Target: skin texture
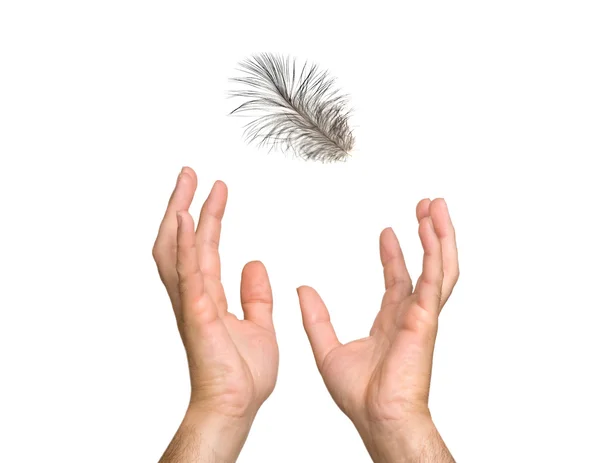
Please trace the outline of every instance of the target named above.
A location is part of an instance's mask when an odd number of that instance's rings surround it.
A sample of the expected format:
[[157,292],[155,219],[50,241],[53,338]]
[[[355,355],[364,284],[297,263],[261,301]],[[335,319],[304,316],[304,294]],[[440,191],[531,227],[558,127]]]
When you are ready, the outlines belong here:
[[[161,459],[160,463],[232,463],[237,459],[259,408],[272,392],[276,382],[279,358],[272,318],[272,293],[266,269],[261,262],[249,262],[242,271],[240,295],[245,319],[241,320],[229,312],[220,276],[219,244],[221,225],[227,198],[225,183],[216,182],[202,208],[197,228],[188,210],[197,187],[197,177],[192,169],[185,167],[180,173],[152,251],[159,273],[171,300],[179,331],[187,354],[191,383],[189,407],[180,427]],[[424,251],[422,274],[413,288],[397,238],[391,229],[384,229],[379,240],[385,287],[381,308],[368,337],[343,345],[338,341],[325,305],[314,289],[304,286],[298,289],[304,327],[310,341],[318,368],[335,402],[356,426],[374,462],[378,463],[423,462],[450,463],[454,461],[432,421],[428,403],[433,354],[439,315],[455,285],[459,274],[455,235],[445,201],[425,199],[417,205],[419,232]]]
[[326,306],[316,291],[306,286],[298,288],[304,327],[310,341],[318,368],[333,399],[355,425],[375,462],[450,462],[454,461],[434,426],[428,406],[433,354],[438,325],[438,318],[458,279],[459,271],[455,234],[445,201],[424,199],[417,206],[420,239],[424,250],[422,273],[414,287],[406,267],[398,239],[391,228],[384,229],[380,237],[380,252],[385,284],[385,291],[380,309],[368,337],[342,345],[336,335]]
[[153,250],[153,255],[162,281],[170,297],[180,334],[187,354],[191,383],[191,396],[187,413],[176,435],[161,459],[161,463],[172,462],[189,462],[226,463],[235,461],[245,441],[254,418],[260,406],[272,392],[276,382],[279,358],[278,349],[272,319],[272,293],[266,269],[261,262],[249,262],[242,271],[240,293],[244,319],[240,320],[228,311],[228,305],[222,284],[219,251],[221,224],[227,199],[227,186],[221,181],[216,182],[202,208],[197,228],[188,210],[197,186],[197,177],[192,169],[184,167],[179,175],[175,189],[169,201]]

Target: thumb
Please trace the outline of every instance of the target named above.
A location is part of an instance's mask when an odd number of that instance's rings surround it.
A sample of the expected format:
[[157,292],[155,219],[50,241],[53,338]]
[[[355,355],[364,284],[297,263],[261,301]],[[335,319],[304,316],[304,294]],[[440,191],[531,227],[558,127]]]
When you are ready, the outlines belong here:
[[303,324],[313,351],[317,366],[321,370],[325,359],[330,352],[341,345],[338,339],[330,320],[330,315],[324,303],[319,295],[313,288],[306,286],[302,286],[297,289],[302,314]]
[[244,314],[244,318],[270,331],[274,332],[274,328],[272,316],[273,302],[272,291],[268,275],[265,267],[263,263],[259,261],[254,261],[246,264],[242,272],[240,293],[241,299],[241,303]]

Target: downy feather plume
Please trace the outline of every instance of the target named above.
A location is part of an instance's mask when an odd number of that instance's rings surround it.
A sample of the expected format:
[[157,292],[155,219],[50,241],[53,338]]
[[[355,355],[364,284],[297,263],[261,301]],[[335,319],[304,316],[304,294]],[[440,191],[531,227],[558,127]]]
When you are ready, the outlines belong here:
[[348,123],[348,118],[351,112],[348,108],[348,97],[334,88],[335,79],[329,76],[328,72],[319,70],[316,65],[305,64],[299,65],[296,59],[263,52],[240,63],[241,76],[231,80],[242,87],[231,92],[230,96],[244,98],[246,100],[229,114],[250,116],[254,119],[245,126],[245,138],[250,142],[257,142],[259,146],[267,146],[285,151],[291,150],[302,159],[328,162],[345,160],[354,145],[354,137]]

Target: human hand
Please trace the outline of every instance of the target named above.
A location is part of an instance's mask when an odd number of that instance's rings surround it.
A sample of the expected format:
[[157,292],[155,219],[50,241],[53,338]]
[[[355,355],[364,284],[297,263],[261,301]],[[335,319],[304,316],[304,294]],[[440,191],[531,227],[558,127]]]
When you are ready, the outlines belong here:
[[441,199],[432,200],[424,199],[417,206],[417,218],[419,222],[419,234],[424,251],[422,273],[414,288],[397,238],[391,228],[385,229],[380,236],[380,254],[384,272],[385,292],[379,312],[368,337],[341,345],[332,326],[327,308],[316,291],[308,286],[298,287],[298,292],[304,325],[320,372],[333,399],[341,409],[354,423],[374,461],[379,463],[409,461],[453,461],[434,425],[429,411],[428,402],[434,347],[438,326],[438,316],[456,284],[459,274],[455,234],[445,201]]
[[[244,314],[243,321],[230,313],[221,280],[219,245],[221,226],[227,199],[227,189],[224,183],[216,182],[202,208],[197,229],[188,210],[197,187],[197,178],[193,169],[185,167],[181,172],[174,191],[170,199],[153,248],[153,255],[162,281],[170,297],[180,334],[186,350],[191,380],[191,396],[187,414],[178,433],[161,461],[191,461],[210,452],[210,457],[220,462],[235,461],[247,436],[251,424],[259,408],[272,392],[276,381],[279,355],[272,318],[272,294],[269,279],[264,265],[259,262],[250,262],[243,268],[241,280],[241,303]],[[189,442],[197,442],[197,454]],[[191,456],[181,456],[186,450]]]

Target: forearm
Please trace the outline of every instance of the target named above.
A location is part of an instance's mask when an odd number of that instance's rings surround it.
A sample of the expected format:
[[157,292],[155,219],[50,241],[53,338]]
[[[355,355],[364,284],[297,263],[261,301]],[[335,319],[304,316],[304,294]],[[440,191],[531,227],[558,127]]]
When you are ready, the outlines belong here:
[[158,463],[234,463],[238,457],[249,433],[251,422],[243,420],[234,420],[215,415],[198,410],[188,409],[186,415],[174,437]]
[[408,422],[400,428],[396,426],[376,426],[369,432],[369,436],[364,440],[371,457],[374,463],[456,463],[432,421],[421,421],[412,423]]

